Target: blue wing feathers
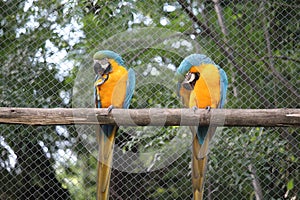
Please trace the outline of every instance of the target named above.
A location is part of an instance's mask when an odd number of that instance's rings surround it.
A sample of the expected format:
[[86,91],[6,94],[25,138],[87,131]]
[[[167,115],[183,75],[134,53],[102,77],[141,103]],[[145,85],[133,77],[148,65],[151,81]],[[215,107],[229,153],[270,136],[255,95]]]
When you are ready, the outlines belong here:
[[128,71],[128,77],[126,90],[126,94],[125,99],[123,104],[123,108],[129,108],[130,102],[132,98],[134,92],[135,84],[135,74],[134,70],[130,68]]
[[219,108],[223,108],[225,104],[227,89],[228,85],[228,81],[227,76],[224,70],[220,68],[219,69],[220,77],[220,81],[221,97],[219,107]]
[[[216,66],[218,67],[220,75],[220,91],[221,93],[220,98],[220,102],[218,108],[223,108],[225,104],[227,90],[228,82],[227,76],[224,70],[217,65]],[[197,135],[199,142],[202,145],[207,134],[209,126],[198,126]]]

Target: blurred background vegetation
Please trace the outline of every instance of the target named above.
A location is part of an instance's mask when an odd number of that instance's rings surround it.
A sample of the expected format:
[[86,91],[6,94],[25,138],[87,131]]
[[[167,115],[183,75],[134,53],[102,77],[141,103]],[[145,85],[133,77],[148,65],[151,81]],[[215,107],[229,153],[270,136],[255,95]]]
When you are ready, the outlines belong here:
[[[93,107],[93,83],[92,56],[97,50],[108,49],[118,52],[124,59],[126,64],[137,72],[137,84],[131,108],[171,108],[182,107],[175,91],[176,87],[174,72],[184,57],[192,53],[205,53],[226,71],[229,79],[229,85],[226,108],[299,108],[300,96],[299,92],[300,56],[300,7],[296,0],[266,0],[260,1],[230,0],[170,1],[166,0],[146,1],[131,0],[125,1],[104,1],[99,0],[67,1],[5,0],[0,2],[0,60],[1,64],[0,77],[0,107],[68,108],[73,107]],[[32,126],[0,124],[0,199],[94,199],[96,188],[96,163],[93,127],[85,126]],[[217,131],[212,143],[204,194],[207,199],[298,199],[300,191],[300,175],[299,171],[300,145],[299,128],[225,128]],[[186,127],[152,127],[121,127],[116,143],[121,152],[115,154],[110,195],[112,199],[192,199],[190,166],[191,158],[191,136]],[[133,156],[123,157],[124,152],[134,152]]]

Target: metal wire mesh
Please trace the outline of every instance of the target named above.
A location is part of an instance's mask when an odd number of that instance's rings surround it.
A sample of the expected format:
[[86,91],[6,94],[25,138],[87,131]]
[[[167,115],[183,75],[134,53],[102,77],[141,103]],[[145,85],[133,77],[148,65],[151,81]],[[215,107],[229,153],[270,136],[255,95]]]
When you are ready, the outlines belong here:
[[[70,107],[93,107],[93,81],[92,56],[97,50],[109,49],[119,53],[123,58],[127,66],[135,70],[137,78],[136,88],[130,108],[173,108],[182,107],[176,92],[175,71],[184,57],[192,53],[202,53],[210,57],[227,72],[229,83],[226,108],[299,108],[300,97],[299,90],[299,61],[299,28],[300,8],[296,1],[217,1],[166,1],[40,1],[26,0],[10,1],[0,1],[1,31],[0,107],[37,107],[41,108]],[[0,199],[95,199],[96,185],[97,145],[93,126],[33,126],[0,124]],[[299,128],[251,128],[241,127],[218,129],[211,144],[204,195],[206,199],[299,199],[300,177],[299,171],[300,144]],[[187,127],[164,127],[162,122],[162,127],[120,127],[116,142],[110,192],[110,199],[192,199],[191,176],[191,144],[192,138]]]

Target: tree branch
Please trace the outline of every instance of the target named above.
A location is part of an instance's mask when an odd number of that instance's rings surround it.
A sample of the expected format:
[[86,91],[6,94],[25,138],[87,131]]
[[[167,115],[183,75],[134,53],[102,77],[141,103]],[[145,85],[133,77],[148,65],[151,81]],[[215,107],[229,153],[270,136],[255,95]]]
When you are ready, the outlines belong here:
[[[223,34],[223,39],[224,43],[228,43],[228,32],[224,22],[224,17],[221,5],[220,4],[219,0],[212,0],[214,3],[215,12],[216,12],[218,18],[218,22],[220,27]],[[227,58],[228,62],[229,64],[230,62],[229,69],[231,72],[231,84],[233,92],[233,94],[236,98],[238,95],[238,90],[236,84],[236,74],[233,69],[233,65],[234,66],[229,58]],[[230,51],[231,50],[227,47],[226,46],[226,51]],[[233,53],[232,51],[231,54]]]
[[262,188],[261,187],[260,182],[257,175],[256,171],[252,164],[251,163],[248,167],[249,171],[250,171],[252,180],[252,184],[254,189],[256,200],[262,200],[263,198]]
[[[263,17],[262,21],[262,25],[264,30],[264,35],[266,43],[267,53],[269,60],[269,62],[265,63],[266,65],[272,73],[288,90],[299,99],[300,99],[300,95],[297,91],[289,82],[289,81],[284,78],[276,69],[274,65],[274,57],[272,52],[270,36],[269,32],[268,27],[269,20],[267,16],[268,16],[267,9],[265,5],[265,1],[262,1],[262,9],[264,9]],[[276,87],[276,84],[274,84],[275,86],[273,87]]]
[[221,27],[221,30],[225,37],[226,40],[227,34],[228,36],[227,29],[224,23],[224,19],[222,9],[220,5],[220,4],[219,0],[211,0],[214,2],[214,6],[218,19],[219,26]]
[[0,107],[0,123],[9,124],[42,125],[47,125],[102,124],[114,124],[126,126],[187,126],[202,125],[231,126],[271,127],[294,126],[300,126],[300,109],[211,109],[209,112],[204,109],[199,109],[195,111],[191,109],[162,109],[158,108],[146,109],[113,109],[109,114],[106,108],[101,109],[91,108],[54,108],[50,109],[40,108],[16,108]]
[[[277,59],[288,60],[288,61],[300,63],[300,60],[298,59],[293,58],[286,56],[282,55],[284,56],[277,56],[273,55],[272,58]],[[267,56],[265,56],[260,59],[261,60],[268,59],[271,57]]]

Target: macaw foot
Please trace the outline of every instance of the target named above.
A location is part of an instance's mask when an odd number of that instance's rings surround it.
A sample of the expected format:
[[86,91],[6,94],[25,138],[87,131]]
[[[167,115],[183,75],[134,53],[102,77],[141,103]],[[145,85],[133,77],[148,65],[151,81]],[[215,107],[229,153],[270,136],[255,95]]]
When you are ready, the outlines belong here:
[[115,106],[111,105],[107,108],[109,114],[110,112],[111,114],[111,111],[115,108],[113,107]]
[[193,105],[192,109],[194,112],[195,113],[198,109],[198,107],[194,106]]
[[208,112],[209,113],[211,109],[211,106],[208,106],[205,108]]

